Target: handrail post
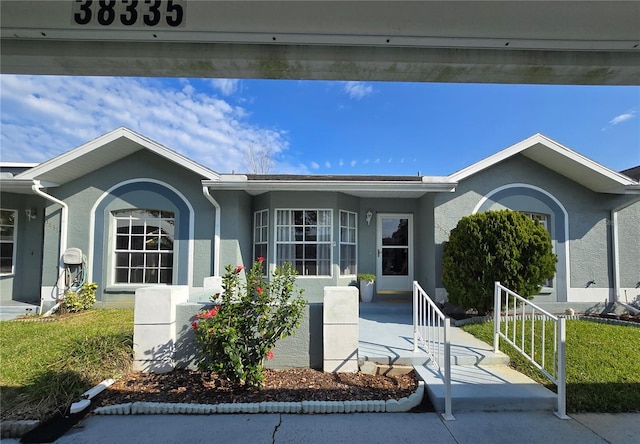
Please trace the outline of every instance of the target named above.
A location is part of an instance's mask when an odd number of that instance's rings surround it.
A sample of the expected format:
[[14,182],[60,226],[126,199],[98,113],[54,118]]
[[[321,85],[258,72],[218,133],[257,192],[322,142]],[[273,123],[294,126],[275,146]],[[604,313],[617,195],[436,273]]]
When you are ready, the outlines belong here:
[[558,409],[555,415],[562,419],[568,419],[566,412],[566,359],[565,355],[566,347],[566,320],[564,317],[560,317],[557,324],[558,330],[558,366],[557,383]]
[[501,308],[500,293],[500,282],[496,281],[494,284],[494,342],[493,340],[494,353],[498,353],[499,349],[499,343],[500,321],[500,312]]
[[417,288],[416,281],[413,281],[413,352],[416,353],[418,352],[418,292]]
[[451,366],[450,343],[450,318],[445,318],[444,323],[444,363],[445,373],[444,377],[445,389],[445,409],[444,420],[456,420],[452,413],[451,379]]

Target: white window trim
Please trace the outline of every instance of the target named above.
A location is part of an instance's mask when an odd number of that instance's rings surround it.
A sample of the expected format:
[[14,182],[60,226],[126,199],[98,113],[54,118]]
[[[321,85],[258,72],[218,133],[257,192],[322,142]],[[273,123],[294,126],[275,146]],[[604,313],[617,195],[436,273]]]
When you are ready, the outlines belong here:
[[[334,263],[333,258],[334,253],[333,252],[335,245],[333,233],[334,231],[334,224],[333,209],[329,208],[275,208],[274,213],[273,235],[274,243],[274,254],[273,252],[274,263],[277,267],[278,261],[277,247],[279,243],[277,239],[277,230],[279,226],[277,221],[278,211],[329,211],[331,221],[330,226],[330,240],[326,242],[321,242],[324,244],[329,244],[330,246],[329,268],[330,272],[328,275],[297,275],[297,278],[310,279],[323,279],[332,278],[333,276]],[[295,240],[294,242],[282,242],[288,244],[292,243],[295,244]],[[296,264],[292,264],[294,269]]]
[[[169,283],[147,283],[143,282],[139,283],[122,283],[116,282],[117,257],[116,256],[117,250],[116,246],[117,238],[117,225],[116,221],[118,218],[113,213],[117,211],[132,211],[139,210],[164,211],[164,210],[133,208],[126,208],[110,211],[109,220],[111,227],[111,235],[109,241],[109,258],[108,262],[109,270],[109,286],[121,289],[127,289],[138,288],[142,286],[150,286],[175,285],[177,277],[177,252],[175,246],[176,241],[174,237],[174,247],[171,251],[173,258],[171,269],[172,269],[172,281]],[[153,251],[139,250],[138,253],[153,253]],[[174,226],[175,228],[176,214],[171,212],[173,214]]]
[[[551,215],[543,213],[527,211],[517,210],[532,220],[537,221],[544,227],[551,237],[550,224],[552,219],[551,220]],[[541,291],[543,293],[551,291],[555,286],[555,272],[554,275],[551,279],[547,279],[543,285]],[[555,243],[552,237],[551,239],[553,250],[555,250]],[[551,285],[545,285],[550,281]]]
[[12,258],[11,271],[7,273],[0,273],[1,276],[10,276],[15,275],[16,262],[17,246],[18,221],[19,213],[17,210],[2,208],[0,210],[14,213],[13,237],[11,241],[0,241],[0,243],[12,243],[13,247],[12,252]]
[[[255,249],[256,245],[266,245],[267,251],[267,256],[263,257],[265,261],[268,265],[269,261],[269,209],[262,209],[254,212],[253,225],[253,256],[252,262],[257,260],[256,253]],[[260,225],[260,228],[266,228],[266,240],[262,240],[259,242],[257,242],[256,237],[256,231],[258,227],[256,223],[256,218],[259,213],[264,213],[266,216],[266,225]],[[267,272],[269,267],[266,266]]]
[[[88,258],[91,264],[95,253],[94,248],[95,234],[96,210],[104,199],[120,187],[133,183],[143,183],[145,182],[157,184],[167,188],[176,194],[185,204],[189,211],[189,228],[188,240],[186,244],[188,261],[187,268],[187,284],[190,288],[193,287],[195,252],[195,241],[194,237],[195,229],[195,212],[193,207],[187,198],[178,189],[167,183],[156,179],[148,178],[138,178],[123,181],[114,185],[104,192],[96,201],[92,207],[90,213]],[[89,266],[87,270],[87,281],[91,283],[93,274],[93,267]],[[113,277],[107,270],[107,276],[108,282],[113,282]],[[139,288],[139,286],[130,286],[131,289]],[[102,254],[103,249],[101,247],[98,254]],[[215,263],[213,267],[219,267]],[[108,269],[112,269],[107,265]]]
[[[338,222],[339,232],[338,230],[339,241],[338,258],[339,256],[338,263],[339,275],[342,277],[357,276],[358,262],[358,215],[356,212],[344,210],[339,210]],[[342,256],[341,258],[342,245],[353,245],[355,248],[355,272],[347,274],[342,274],[341,265]],[[355,231],[355,242],[343,242],[342,237],[342,228],[352,229],[348,226],[343,226],[341,222],[342,218],[341,217],[342,213],[345,213],[349,215],[354,215],[355,224],[353,228]]]

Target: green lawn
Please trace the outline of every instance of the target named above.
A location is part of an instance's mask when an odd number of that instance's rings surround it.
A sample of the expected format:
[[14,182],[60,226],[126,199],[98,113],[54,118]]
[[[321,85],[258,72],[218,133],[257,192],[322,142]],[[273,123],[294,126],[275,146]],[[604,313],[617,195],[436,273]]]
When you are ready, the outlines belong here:
[[116,378],[127,372],[132,361],[133,323],[133,309],[120,310],[95,310],[58,318],[54,321],[8,321],[0,322],[0,417],[4,419],[43,418],[58,410],[62,411],[87,389],[107,378]]
[[[640,328],[596,323],[587,321],[569,320],[567,324],[566,356],[567,412],[640,412]],[[530,364],[511,346],[501,341],[500,350],[509,355],[512,367],[538,381],[555,391],[555,386]],[[489,344],[493,344],[493,322],[463,326],[463,329]],[[530,324],[528,320],[525,326],[525,350],[530,353],[529,330]],[[552,357],[552,350],[547,346],[546,356]],[[540,347],[536,346],[536,354],[540,353]],[[547,328],[547,338],[551,331]],[[552,368],[549,364],[544,368]]]

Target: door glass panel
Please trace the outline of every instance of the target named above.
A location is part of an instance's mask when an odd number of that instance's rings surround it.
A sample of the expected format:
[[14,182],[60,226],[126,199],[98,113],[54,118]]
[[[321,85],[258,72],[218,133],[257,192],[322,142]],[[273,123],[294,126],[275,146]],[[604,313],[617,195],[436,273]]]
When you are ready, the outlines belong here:
[[382,221],[382,246],[408,246],[408,219],[404,218],[384,218]]
[[382,274],[386,276],[408,276],[408,248],[384,248],[382,251]]

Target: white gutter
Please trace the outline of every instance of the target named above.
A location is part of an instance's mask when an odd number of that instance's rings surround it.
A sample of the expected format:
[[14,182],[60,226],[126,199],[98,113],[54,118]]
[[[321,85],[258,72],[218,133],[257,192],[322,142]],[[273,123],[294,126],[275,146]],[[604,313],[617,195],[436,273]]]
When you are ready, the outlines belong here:
[[640,196],[611,210],[612,236],[612,258],[614,293],[614,302],[621,302],[620,287],[620,278],[619,255],[619,246],[618,223],[618,212],[640,201]]
[[[58,278],[56,282],[56,286],[59,290],[64,287],[60,285],[60,280],[64,273],[63,255],[67,248],[68,214],[68,205],[64,202],[42,191],[42,186],[39,180],[33,180],[32,190],[36,194],[48,200],[61,206],[60,233],[60,244],[58,272]],[[42,310],[42,296],[41,298],[41,312]]]
[[204,195],[212,204],[215,208],[214,229],[214,266],[213,270],[214,276],[219,276],[220,270],[220,227],[221,211],[219,203],[211,196],[208,186],[203,185],[202,189]]

